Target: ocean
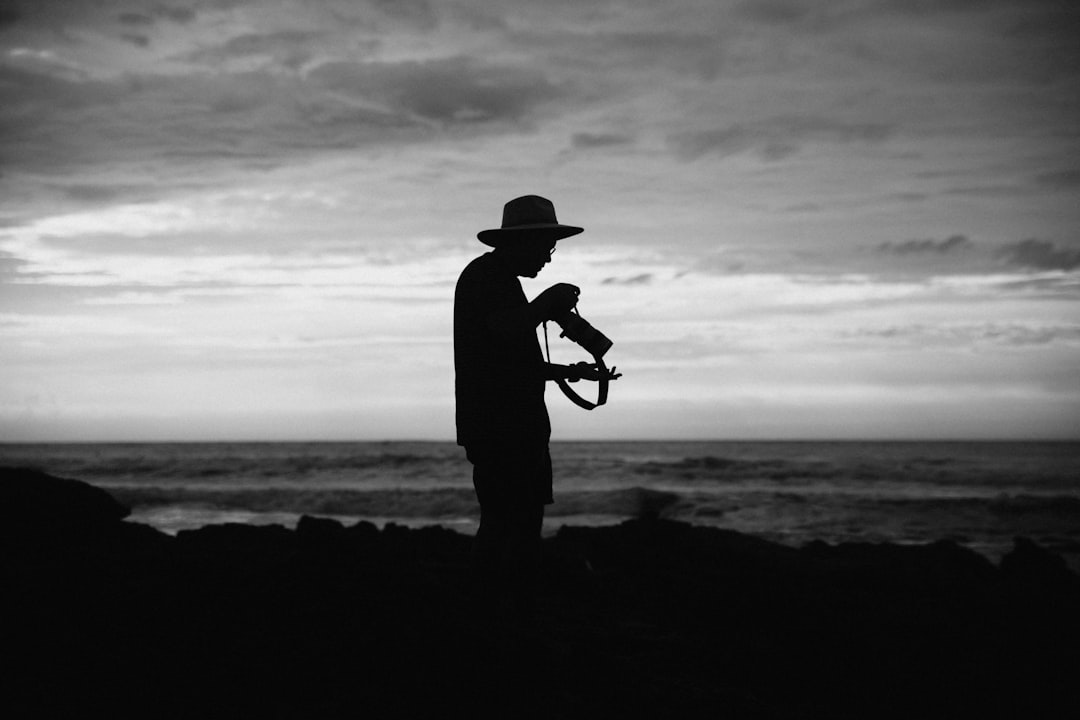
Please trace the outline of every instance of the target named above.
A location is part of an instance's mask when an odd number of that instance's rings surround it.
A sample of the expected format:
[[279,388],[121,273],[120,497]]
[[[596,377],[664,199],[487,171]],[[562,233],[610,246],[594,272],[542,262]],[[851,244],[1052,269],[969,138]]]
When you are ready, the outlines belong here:
[[[556,502],[547,509],[545,533],[555,533],[562,525],[604,525],[647,514],[697,524],[732,529],[797,547],[811,541],[924,543],[949,538],[996,560],[1022,535],[1065,557],[1072,568],[1080,570],[1080,442],[557,442],[552,444]],[[416,526],[438,524],[465,533],[474,533],[480,517],[464,452],[452,443],[411,442],[295,443],[0,444],[0,465],[31,467],[101,486],[132,509],[131,519],[170,533],[222,522],[294,525],[302,514],[334,518],[350,525],[360,520]]]

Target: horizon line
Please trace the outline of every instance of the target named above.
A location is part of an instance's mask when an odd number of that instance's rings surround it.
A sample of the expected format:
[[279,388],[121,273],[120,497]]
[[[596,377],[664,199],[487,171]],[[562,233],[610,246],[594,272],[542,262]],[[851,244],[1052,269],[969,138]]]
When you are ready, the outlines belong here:
[[[623,443],[866,443],[1080,443],[1080,438],[1053,437],[1041,438],[1026,437],[948,438],[902,438],[880,437],[858,438],[702,438],[613,438],[551,439],[549,444]],[[348,439],[294,439],[122,439],[70,440],[0,440],[0,446],[27,445],[142,445],[163,444],[180,445],[211,444],[379,444],[402,443],[458,444],[452,439],[412,438]]]

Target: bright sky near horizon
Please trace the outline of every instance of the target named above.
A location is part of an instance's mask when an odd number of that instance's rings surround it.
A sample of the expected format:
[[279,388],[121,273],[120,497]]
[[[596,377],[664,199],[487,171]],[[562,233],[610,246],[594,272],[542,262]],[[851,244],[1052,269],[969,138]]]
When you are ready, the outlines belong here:
[[[452,293],[460,268],[485,249],[474,234],[499,224],[503,202],[526,193],[551,198],[561,221],[585,227],[525,289],[530,297],[556,281],[582,287],[581,313],[616,342],[607,359],[623,372],[606,407],[586,414],[549,389],[555,438],[1080,438],[1080,4],[1045,0],[566,0],[555,2],[468,0],[0,0],[0,440],[446,439],[453,438]],[[555,361],[586,359],[565,341],[553,339]]]

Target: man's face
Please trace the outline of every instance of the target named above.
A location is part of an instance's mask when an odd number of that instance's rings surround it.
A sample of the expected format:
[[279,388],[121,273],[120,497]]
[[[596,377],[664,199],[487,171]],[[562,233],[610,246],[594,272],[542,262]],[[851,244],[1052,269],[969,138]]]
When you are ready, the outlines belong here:
[[514,246],[510,255],[513,259],[515,274],[525,277],[535,277],[551,259],[556,243],[553,239],[532,239],[522,240],[518,245]]

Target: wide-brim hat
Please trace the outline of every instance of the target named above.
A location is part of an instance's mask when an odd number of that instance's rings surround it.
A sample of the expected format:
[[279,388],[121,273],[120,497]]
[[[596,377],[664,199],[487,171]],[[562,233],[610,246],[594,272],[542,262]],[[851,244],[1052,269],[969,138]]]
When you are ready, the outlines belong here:
[[561,224],[557,220],[553,203],[549,200],[539,196],[530,195],[517,198],[506,203],[503,210],[502,227],[480,231],[477,236],[481,242],[492,247],[497,247],[508,239],[543,238],[553,240],[559,240],[583,232],[584,228]]

